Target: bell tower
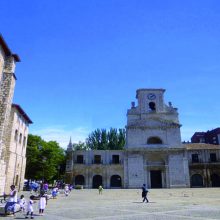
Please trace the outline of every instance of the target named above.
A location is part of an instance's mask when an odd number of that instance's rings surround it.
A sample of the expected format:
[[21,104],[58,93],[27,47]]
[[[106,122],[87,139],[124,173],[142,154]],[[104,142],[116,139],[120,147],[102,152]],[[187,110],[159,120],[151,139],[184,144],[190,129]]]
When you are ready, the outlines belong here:
[[128,110],[127,115],[127,139],[126,148],[147,148],[151,146],[158,147],[176,147],[181,146],[180,127],[177,109],[172,106],[170,101],[168,105],[164,103],[164,97],[165,89],[138,89],[136,93],[136,97],[138,102],[136,107],[133,101],[132,104],[131,109]]

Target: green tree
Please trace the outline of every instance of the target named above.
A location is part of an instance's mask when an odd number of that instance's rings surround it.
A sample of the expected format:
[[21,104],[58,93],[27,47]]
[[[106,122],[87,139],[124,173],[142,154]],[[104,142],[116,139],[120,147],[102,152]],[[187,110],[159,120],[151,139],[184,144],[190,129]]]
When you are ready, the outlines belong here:
[[42,179],[49,181],[49,182],[61,175],[64,171],[65,161],[65,154],[64,149],[63,149],[59,146],[57,142],[53,141],[45,142],[41,137],[34,135],[29,134],[28,138],[27,149],[26,158],[27,156],[26,174],[26,178],[29,179],[38,179],[44,180]]
[[88,145],[87,147],[86,143],[80,141],[76,144],[73,144],[74,150],[89,150]]
[[110,129],[107,133],[106,129],[97,129],[90,134],[86,140],[86,143],[87,149],[98,150],[119,150],[124,148],[125,142],[125,129],[120,129],[118,130],[114,128],[110,128]]

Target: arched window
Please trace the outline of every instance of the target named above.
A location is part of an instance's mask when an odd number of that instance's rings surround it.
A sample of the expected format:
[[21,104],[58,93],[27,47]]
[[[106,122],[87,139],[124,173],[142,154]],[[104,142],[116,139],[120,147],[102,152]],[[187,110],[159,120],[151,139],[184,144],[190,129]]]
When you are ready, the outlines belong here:
[[97,188],[96,189],[101,185],[102,185],[102,176],[100,175],[96,175],[94,176],[93,177],[93,188]]
[[110,186],[113,187],[121,187],[122,185],[122,181],[120,176],[118,175],[113,175],[112,177],[111,175]]
[[85,185],[85,180],[83,175],[77,175],[75,178],[75,185]]
[[149,139],[148,137],[147,144],[162,144],[162,140],[158,137],[150,137]]
[[195,174],[191,176],[191,187],[203,187],[203,177],[199,174]]
[[153,102],[149,102],[149,109],[152,111],[156,111],[156,104]]

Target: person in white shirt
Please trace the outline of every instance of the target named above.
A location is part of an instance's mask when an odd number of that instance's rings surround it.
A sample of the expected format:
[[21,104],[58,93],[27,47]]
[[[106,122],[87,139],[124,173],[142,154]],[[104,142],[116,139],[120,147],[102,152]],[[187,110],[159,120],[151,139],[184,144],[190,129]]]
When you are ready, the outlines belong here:
[[41,192],[39,202],[39,215],[43,215],[45,207],[46,207],[47,203],[47,195],[45,193]]
[[34,197],[32,194],[30,197],[30,199],[28,203],[27,209],[27,213],[25,218],[28,218],[29,214],[31,215],[31,219],[34,219],[33,215],[34,209],[33,208],[33,204],[36,202],[33,201]]
[[5,208],[5,215],[6,213],[6,216],[9,211],[13,213],[14,215],[14,206],[17,202],[17,192],[15,188],[15,185],[11,185],[11,187],[10,185],[11,191],[9,195],[6,195],[7,197],[9,196],[9,201],[6,203]]
[[18,199],[18,204],[20,205],[20,209],[23,213],[25,211],[26,201],[23,194],[22,196],[21,194],[19,201]]

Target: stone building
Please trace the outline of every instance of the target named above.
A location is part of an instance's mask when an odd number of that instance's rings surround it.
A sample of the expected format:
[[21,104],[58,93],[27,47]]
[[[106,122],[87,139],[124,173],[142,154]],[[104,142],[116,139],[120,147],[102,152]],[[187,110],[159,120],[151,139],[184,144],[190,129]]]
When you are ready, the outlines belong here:
[[9,143],[6,147],[6,153],[5,157],[6,167],[6,183],[5,190],[9,190],[10,188],[11,183],[15,185],[19,188],[17,189],[22,189],[24,181],[25,170],[26,164],[26,151],[28,132],[28,127],[32,122],[25,112],[24,111],[20,106],[16,104],[12,104],[12,108],[11,111],[9,128],[11,132],[8,138],[9,138],[8,143]]
[[70,143],[67,150],[68,157],[66,171],[67,181],[75,184],[79,184],[89,188],[95,188],[100,184],[107,188],[121,187],[126,188],[138,188],[145,182],[149,188],[157,188],[188,187],[190,186],[188,159],[186,148],[181,142],[180,129],[181,126],[179,122],[177,109],[173,107],[170,102],[167,106],[164,102],[164,89],[138,89],[136,94],[137,102],[137,107],[133,101],[131,107],[127,113],[126,138],[126,143],[125,150],[117,151],[74,151],[72,144]]
[[207,132],[195,132],[191,138],[191,142],[194,143],[204,143],[218,145],[220,144],[220,128],[214,128],[216,129],[205,131]]
[[185,144],[186,149],[187,151],[189,164],[190,178],[191,187],[220,187],[220,145],[216,145],[201,143],[191,143],[189,144]]
[[[26,142],[25,138],[25,145],[24,149],[22,153],[19,152],[19,147],[14,148],[14,146],[11,146],[14,135],[14,130],[13,130],[16,126],[15,115],[17,114],[18,118],[22,119],[25,123],[25,127],[28,127],[28,123],[32,123],[31,120],[28,120],[24,111],[16,105],[12,105],[13,98],[16,79],[15,72],[15,67],[17,62],[20,62],[20,58],[17,54],[13,54],[7,45],[2,36],[0,36],[0,171],[0,194],[8,191],[8,187],[9,185],[17,183],[18,185],[23,182],[24,174]],[[20,133],[27,138],[27,129],[24,131],[19,130]],[[19,157],[14,155],[20,155],[23,159],[17,159]],[[16,178],[18,179],[16,183]],[[19,161],[22,160],[22,162]],[[13,177],[13,183],[12,180]]]

